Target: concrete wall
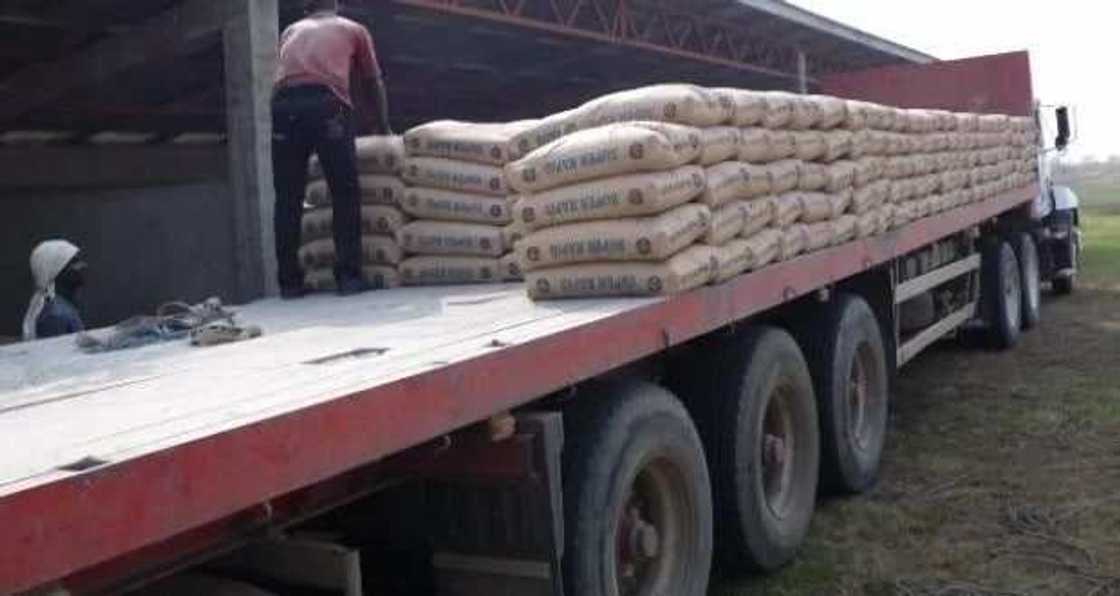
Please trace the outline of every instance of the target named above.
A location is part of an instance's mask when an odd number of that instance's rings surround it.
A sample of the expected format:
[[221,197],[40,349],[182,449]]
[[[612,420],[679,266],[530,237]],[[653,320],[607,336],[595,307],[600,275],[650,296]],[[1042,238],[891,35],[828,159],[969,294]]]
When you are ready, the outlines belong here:
[[[17,335],[32,288],[27,259],[36,242],[53,237],[67,238],[79,246],[89,264],[88,284],[78,299],[88,326],[104,326],[135,314],[152,312],[158,304],[171,300],[198,301],[214,294],[231,301],[235,289],[234,242],[231,192],[222,167],[226,149],[218,147],[207,150],[191,149],[184,153],[157,148],[120,151],[97,148],[66,149],[63,153],[25,149],[18,158],[4,160],[0,151],[0,181],[0,233],[0,336]],[[142,186],[126,184],[136,179]]]

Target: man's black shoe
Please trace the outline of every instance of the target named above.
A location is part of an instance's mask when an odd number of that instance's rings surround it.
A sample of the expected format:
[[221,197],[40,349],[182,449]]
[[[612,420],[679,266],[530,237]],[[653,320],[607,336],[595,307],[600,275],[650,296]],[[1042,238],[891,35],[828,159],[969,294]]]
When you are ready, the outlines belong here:
[[303,298],[312,292],[311,288],[304,286],[294,286],[290,287],[281,287],[280,291],[280,295],[283,300],[291,300]]
[[366,292],[373,288],[363,279],[359,278],[351,278],[343,280],[339,283],[337,292],[339,296],[350,296]]

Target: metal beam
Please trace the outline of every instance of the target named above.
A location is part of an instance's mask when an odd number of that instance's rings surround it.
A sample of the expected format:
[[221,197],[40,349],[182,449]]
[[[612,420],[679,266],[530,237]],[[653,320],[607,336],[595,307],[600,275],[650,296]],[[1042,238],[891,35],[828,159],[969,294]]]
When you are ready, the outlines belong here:
[[204,0],[187,0],[171,9],[141,24],[136,31],[126,36],[113,36],[76,51],[71,55],[56,61],[30,66],[0,82],[0,122],[17,118],[41,106],[51,103],[75,90],[92,86],[113,75],[148,62],[160,55],[180,53],[222,27],[233,15],[236,2]]
[[555,2],[546,3],[552,10],[543,10],[544,2],[492,0],[477,1],[457,0],[393,0],[400,5],[524,27],[611,44],[642,49],[687,59],[796,81],[796,56],[792,47],[760,42],[747,36],[734,24],[689,13],[635,6],[632,0],[583,0],[565,5]]
[[803,9],[783,0],[736,0],[738,5],[816,30],[822,33],[847,40],[908,62],[923,64],[937,61],[933,56],[871,34]]

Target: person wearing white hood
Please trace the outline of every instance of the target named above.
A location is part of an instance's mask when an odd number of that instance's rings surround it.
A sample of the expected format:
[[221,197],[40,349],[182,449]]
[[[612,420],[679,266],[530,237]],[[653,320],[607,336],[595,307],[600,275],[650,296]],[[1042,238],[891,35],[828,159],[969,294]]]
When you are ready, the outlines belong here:
[[28,341],[84,331],[84,325],[74,302],[77,290],[83,285],[86,263],[81,259],[79,248],[66,240],[49,240],[41,243],[31,252],[30,265],[35,285],[35,290],[23,322],[23,340]]

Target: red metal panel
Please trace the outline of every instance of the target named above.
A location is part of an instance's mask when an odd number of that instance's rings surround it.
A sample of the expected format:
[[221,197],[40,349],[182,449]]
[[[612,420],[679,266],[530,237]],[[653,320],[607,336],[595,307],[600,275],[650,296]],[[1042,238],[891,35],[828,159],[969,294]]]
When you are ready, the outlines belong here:
[[1024,51],[919,65],[891,66],[856,72],[832,74],[821,78],[822,93],[849,98],[866,100],[893,106],[909,108],[930,108],[983,113],[1000,113],[1023,116],[1030,116],[1034,107],[1029,54]]
[[850,243],[770,267],[717,286],[704,288],[603,320],[492,353],[164,451],[66,478],[0,499],[0,593],[24,590],[59,579],[245,511],[447,433],[698,336],[850,276],[1033,200],[1038,194],[1037,185],[930,218],[884,236]]

